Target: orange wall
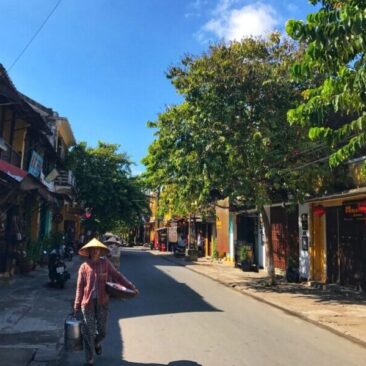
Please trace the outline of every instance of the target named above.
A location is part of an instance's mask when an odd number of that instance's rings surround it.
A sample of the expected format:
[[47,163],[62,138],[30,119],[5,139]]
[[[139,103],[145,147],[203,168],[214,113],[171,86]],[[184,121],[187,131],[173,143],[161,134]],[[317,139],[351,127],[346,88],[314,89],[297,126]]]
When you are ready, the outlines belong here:
[[217,243],[217,250],[220,256],[224,255],[225,253],[229,253],[229,200],[225,199],[218,202],[218,206],[216,206],[216,221]]

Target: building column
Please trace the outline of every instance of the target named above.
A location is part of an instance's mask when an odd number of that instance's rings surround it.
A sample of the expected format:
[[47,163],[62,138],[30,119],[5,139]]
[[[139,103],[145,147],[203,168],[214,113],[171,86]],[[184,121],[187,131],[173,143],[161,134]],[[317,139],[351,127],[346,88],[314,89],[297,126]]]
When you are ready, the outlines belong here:
[[229,213],[229,254],[227,257],[227,258],[230,262],[234,262],[235,258],[234,238],[234,232],[236,228],[234,228],[234,220],[235,222],[234,218],[235,218],[233,213]]

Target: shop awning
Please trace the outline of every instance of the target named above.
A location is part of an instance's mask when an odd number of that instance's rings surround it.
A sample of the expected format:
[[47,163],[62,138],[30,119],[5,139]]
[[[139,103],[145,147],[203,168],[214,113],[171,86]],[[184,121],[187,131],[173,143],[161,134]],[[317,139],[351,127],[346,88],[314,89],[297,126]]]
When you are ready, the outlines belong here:
[[14,188],[18,188],[23,191],[29,191],[36,190],[40,196],[49,202],[53,204],[57,204],[58,202],[51,192],[37,179],[32,176],[22,169],[0,159],[0,172],[9,180],[14,184],[18,184],[18,187],[15,186]]
[[362,188],[357,188],[337,193],[309,199],[304,202],[307,203],[317,203],[325,201],[344,199],[351,198],[349,199],[354,199],[363,198],[366,193],[366,187],[360,187]]
[[2,172],[12,179],[20,183],[28,174],[27,172],[11,164],[6,162],[7,161],[0,160],[0,171]]

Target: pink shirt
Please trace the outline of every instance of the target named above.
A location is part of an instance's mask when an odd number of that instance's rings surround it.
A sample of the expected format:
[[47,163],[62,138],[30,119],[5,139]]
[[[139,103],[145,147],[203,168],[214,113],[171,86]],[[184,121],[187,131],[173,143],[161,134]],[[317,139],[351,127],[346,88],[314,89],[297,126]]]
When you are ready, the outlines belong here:
[[130,289],[134,289],[134,286],[128,279],[115,269],[108,259],[102,258],[95,262],[89,259],[86,262],[82,263],[79,269],[76,290],[76,295],[74,305],[74,309],[78,310],[82,307],[86,307],[92,303],[93,297],[93,290],[96,289],[97,293],[97,300],[99,304],[105,304],[109,301],[109,296],[106,291],[105,286],[106,282],[109,281],[118,283]]

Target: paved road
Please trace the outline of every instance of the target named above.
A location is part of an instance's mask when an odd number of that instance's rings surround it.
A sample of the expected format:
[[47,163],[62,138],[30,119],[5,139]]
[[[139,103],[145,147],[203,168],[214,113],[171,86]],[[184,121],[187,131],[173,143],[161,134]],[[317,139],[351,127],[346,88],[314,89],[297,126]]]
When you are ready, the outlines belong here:
[[[103,355],[96,359],[95,365],[112,366],[198,366],[236,366],[273,365],[320,366],[324,365],[341,366],[363,365],[366,361],[366,349],[326,331],[228,288],[209,279],[147,252],[127,248],[121,259],[121,270],[137,284],[141,291],[140,297],[124,302],[113,301],[110,307],[109,332],[103,348]],[[71,366],[83,364],[82,353],[68,355],[63,365]]]

